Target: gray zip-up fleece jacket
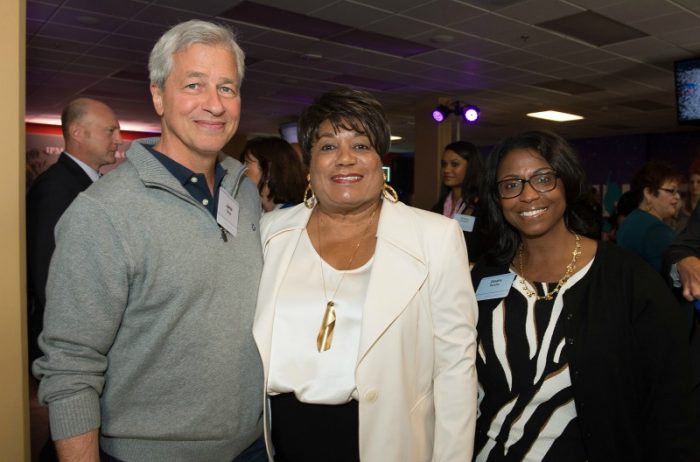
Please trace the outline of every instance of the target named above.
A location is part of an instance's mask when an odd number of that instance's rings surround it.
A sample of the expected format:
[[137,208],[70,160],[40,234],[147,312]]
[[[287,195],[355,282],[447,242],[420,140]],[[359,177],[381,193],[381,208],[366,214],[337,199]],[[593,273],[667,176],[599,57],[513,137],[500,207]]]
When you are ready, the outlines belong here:
[[101,427],[100,445],[108,454],[126,461],[230,461],[262,434],[262,368],[251,333],[262,259],[259,231],[260,203],[257,189],[244,177],[241,163],[229,158],[221,163],[228,172],[221,184],[239,203],[237,236],[223,234],[214,217],[142,146],[156,144],[157,138],[133,141],[125,163],[78,196],[56,226],[56,247],[49,272],[44,330],[38,342],[45,355],[34,362],[34,373],[41,381],[38,398],[49,407],[53,439],[64,439]]

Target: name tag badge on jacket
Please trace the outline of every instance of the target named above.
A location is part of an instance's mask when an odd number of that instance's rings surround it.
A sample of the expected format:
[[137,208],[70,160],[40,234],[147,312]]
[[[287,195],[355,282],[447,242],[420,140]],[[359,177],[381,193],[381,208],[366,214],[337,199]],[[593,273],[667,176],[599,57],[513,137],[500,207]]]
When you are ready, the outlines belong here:
[[217,222],[232,235],[235,237],[237,235],[237,231],[239,211],[239,205],[235,199],[223,188],[219,188],[219,196],[217,212]]
[[475,217],[473,216],[461,214],[455,214],[453,218],[458,222],[461,228],[465,232],[472,232],[474,227],[475,221]]
[[475,294],[477,302],[478,301],[500,298],[505,298],[509,291],[516,275],[515,273],[507,273],[488,277],[485,277],[480,281]]

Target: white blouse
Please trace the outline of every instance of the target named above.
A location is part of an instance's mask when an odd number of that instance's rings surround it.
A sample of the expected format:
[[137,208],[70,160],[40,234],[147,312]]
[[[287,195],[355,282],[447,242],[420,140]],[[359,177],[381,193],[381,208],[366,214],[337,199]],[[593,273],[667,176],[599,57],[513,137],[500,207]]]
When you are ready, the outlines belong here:
[[[321,258],[312,245],[307,232],[303,232],[295,250],[287,272],[281,284],[276,302],[271,345],[270,367],[267,388],[270,395],[293,392],[301,402],[316,404],[342,404],[358,398],[354,376],[359,352],[363,308],[369,282],[373,257],[364,265],[356,269],[345,271],[338,271],[325,262],[321,266]],[[319,353],[316,342],[328,300],[325,296],[334,298],[336,319],[331,348]],[[326,296],[324,292],[321,268],[325,279]],[[345,273],[335,296],[334,292]]]

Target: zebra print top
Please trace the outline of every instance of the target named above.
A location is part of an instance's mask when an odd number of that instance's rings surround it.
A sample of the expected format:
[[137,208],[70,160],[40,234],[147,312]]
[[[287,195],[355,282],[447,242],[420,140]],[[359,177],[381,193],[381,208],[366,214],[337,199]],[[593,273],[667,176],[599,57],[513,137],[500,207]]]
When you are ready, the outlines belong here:
[[[508,295],[492,310],[480,310],[478,326],[479,338],[479,350],[477,365],[480,386],[475,455],[475,461],[561,461],[574,462],[587,460],[578,423],[572,386],[566,354],[564,329],[560,317],[563,306],[563,293],[587,275],[590,263],[572,276],[552,301],[538,300],[526,295],[522,288],[522,278],[516,276]],[[538,295],[544,295],[554,284],[536,283]]]

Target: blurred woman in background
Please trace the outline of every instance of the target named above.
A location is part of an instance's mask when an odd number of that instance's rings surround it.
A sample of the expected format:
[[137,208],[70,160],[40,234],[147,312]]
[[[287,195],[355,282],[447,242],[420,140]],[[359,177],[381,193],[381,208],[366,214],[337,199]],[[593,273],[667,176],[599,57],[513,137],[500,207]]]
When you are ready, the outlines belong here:
[[263,210],[268,212],[277,208],[284,208],[301,203],[305,187],[303,168],[298,156],[290,144],[281,138],[271,137],[260,137],[249,140],[246,144],[240,159],[247,167],[246,174],[259,189]]
[[657,271],[660,271],[663,253],[674,237],[674,231],[666,222],[672,219],[676,214],[680,200],[679,185],[679,175],[668,163],[657,161],[650,161],[641,167],[635,174],[631,182],[631,190],[636,196],[639,206],[627,216],[620,226],[616,236],[618,245],[639,255]]
[[482,160],[477,148],[471,143],[464,141],[458,141],[448,144],[445,148],[442,156],[441,169],[443,183],[440,198],[431,210],[445,216],[458,219],[467,243],[469,260],[474,263],[482,253],[483,241],[481,221],[481,211],[479,201],[479,195],[482,170]]

